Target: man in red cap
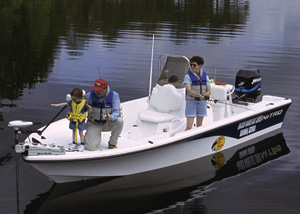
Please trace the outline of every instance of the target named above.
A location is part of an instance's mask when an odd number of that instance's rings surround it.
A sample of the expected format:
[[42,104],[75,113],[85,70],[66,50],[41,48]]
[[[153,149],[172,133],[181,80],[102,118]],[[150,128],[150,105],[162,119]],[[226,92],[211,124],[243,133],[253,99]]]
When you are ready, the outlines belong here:
[[118,138],[122,131],[123,127],[123,118],[121,117],[120,104],[120,99],[118,93],[110,89],[106,80],[102,79],[97,79],[92,87],[90,92],[85,95],[85,100],[86,98],[88,104],[92,107],[92,111],[88,113],[87,130],[85,136],[85,147],[89,150],[94,150],[99,149],[101,140],[101,131],[111,131],[111,136],[108,143],[108,148],[111,149],[117,148]]

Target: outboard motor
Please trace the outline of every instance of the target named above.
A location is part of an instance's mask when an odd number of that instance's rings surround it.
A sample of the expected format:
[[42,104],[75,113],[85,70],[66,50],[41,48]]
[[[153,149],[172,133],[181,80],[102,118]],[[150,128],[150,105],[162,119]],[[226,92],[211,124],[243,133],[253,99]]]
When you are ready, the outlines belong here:
[[236,76],[235,87],[235,94],[238,96],[237,101],[241,100],[244,101],[251,102],[255,102],[256,98],[260,95],[261,91],[261,75],[259,70],[239,70]]

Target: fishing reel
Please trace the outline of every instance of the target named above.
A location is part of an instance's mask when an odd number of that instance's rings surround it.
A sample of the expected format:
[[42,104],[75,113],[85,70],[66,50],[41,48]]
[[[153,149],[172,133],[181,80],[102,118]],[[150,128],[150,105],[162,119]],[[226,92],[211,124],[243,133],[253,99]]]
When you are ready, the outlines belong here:
[[[204,100],[206,101],[209,100],[209,96],[204,96]],[[201,98],[195,97],[195,100],[199,101],[200,99]]]
[[108,116],[108,114],[101,114],[101,119],[102,121],[107,120]]

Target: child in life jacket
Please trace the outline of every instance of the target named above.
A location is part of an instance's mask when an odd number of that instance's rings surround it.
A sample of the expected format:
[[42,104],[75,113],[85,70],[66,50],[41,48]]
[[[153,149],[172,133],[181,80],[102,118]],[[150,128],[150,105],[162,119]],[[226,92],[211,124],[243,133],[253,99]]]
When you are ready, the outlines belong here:
[[[71,99],[70,101],[56,104],[51,104],[51,106],[58,107],[67,105],[70,107],[70,111],[68,112],[66,116],[70,122],[69,127],[69,128],[73,130],[73,133],[72,138],[73,142],[69,148],[71,150],[76,150],[81,151],[85,150],[84,143],[84,137],[83,130],[86,130],[86,122],[85,124],[86,116],[87,112],[91,112],[91,106],[87,104],[86,100],[82,97],[84,96],[82,89],[78,88],[74,88],[70,94],[71,95]],[[78,146],[77,144],[77,130],[78,130],[81,142]]]

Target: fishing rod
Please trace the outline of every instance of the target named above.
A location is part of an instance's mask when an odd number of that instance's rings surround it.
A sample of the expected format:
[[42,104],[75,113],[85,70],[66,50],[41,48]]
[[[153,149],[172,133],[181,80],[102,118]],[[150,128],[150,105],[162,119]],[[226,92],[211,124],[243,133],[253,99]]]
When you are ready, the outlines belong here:
[[210,100],[206,100],[210,103],[213,104],[218,104],[216,103],[223,104],[230,106],[231,108],[233,107],[237,107],[241,109],[252,110],[250,111],[258,112],[258,110],[251,108],[247,105],[249,104],[245,102],[246,103],[232,103],[220,100],[208,99]]
[[[103,99],[105,111],[104,117],[101,109],[101,114],[100,118],[101,120],[104,119],[106,120],[108,118],[108,114],[106,102],[105,97]],[[98,70],[99,78],[102,79],[101,77],[101,73],[99,68],[98,66]]]
[[[213,81],[215,85],[216,82],[216,67],[215,67],[214,80]],[[213,94],[213,98],[214,96],[214,91],[215,87],[214,87],[212,92]],[[213,102],[212,104],[212,110],[213,108]]]
[[101,77],[101,73],[99,68],[98,66],[98,70],[99,78],[102,79]]

